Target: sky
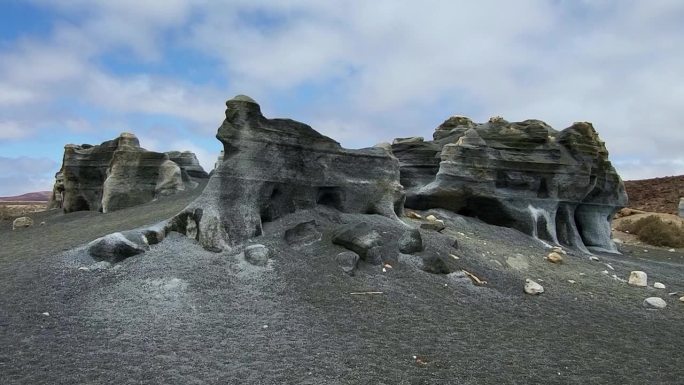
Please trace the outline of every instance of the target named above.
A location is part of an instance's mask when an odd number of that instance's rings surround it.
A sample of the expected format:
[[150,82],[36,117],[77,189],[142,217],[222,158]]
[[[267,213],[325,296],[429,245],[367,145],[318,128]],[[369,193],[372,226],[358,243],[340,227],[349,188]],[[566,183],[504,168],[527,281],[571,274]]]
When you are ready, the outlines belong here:
[[225,101],[238,94],[247,94],[260,103],[265,116],[291,118],[306,123],[350,148],[368,147],[397,137],[422,136],[429,139],[437,126],[451,115],[465,115],[480,123],[495,115],[514,122],[530,118],[541,119],[560,130],[577,121],[591,121],[607,145],[614,166],[625,180],[684,174],[684,2],[680,0],[443,0],[345,0],[226,0],[0,0],[0,196],[51,189],[66,143],[98,144],[123,132],[135,132],[144,148],[157,151],[194,150],[205,169],[211,169],[222,145],[214,137],[224,117]]

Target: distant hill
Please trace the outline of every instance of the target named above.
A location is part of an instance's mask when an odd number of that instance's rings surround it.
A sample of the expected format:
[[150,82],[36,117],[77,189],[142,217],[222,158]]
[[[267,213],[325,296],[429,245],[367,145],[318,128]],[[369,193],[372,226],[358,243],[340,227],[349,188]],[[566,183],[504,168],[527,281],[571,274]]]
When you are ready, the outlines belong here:
[[0,202],[13,202],[17,201],[40,202],[46,202],[49,200],[52,193],[51,191],[41,191],[37,192],[32,192],[17,196],[0,197]]
[[684,175],[649,179],[628,181],[624,181],[629,200],[628,207],[646,211],[663,213],[678,214],[678,206],[680,197],[684,197]]

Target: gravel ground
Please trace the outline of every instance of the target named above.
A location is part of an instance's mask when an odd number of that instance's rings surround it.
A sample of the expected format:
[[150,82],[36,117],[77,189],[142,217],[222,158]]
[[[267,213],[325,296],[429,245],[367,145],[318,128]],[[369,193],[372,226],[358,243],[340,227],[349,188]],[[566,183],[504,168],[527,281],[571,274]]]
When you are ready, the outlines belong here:
[[[397,255],[392,246],[406,227],[382,217],[369,215],[342,215],[325,210],[299,212],[265,225],[265,235],[252,240],[270,247],[273,257],[265,268],[249,265],[242,256],[205,251],[194,241],[174,233],[147,253],[99,270],[80,245],[103,233],[154,223],[183,207],[190,195],[129,210],[120,217],[86,214],[68,216],[21,234],[35,240],[36,248],[18,241],[19,234],[2,245],[0,263],[0,375],[3,384],[144,383],[183,384],[503,384],[680,384],[684,375],[682,358],[684,307],[677,299],[684,294],[684,256],[664,250],[622,245],[623,256],[599,255],[599,262],[580,255],[567,255],[561,266],[544,261],[545,245],[514,230],[489,225],[443,211],[429,211],[446,220],[447,228],[442,234],[421,230],[427,250],[416,255]],[[355,276],[345,275],[335,261],[335,255],[345,249],[331,244],[329,232],[338,224],[366,220],[383,235],[391,269],[361,263]],[[284,230],[315,217],[324,235],[320,241],[294,249],[283,241]],[[453,270],[465,269],[488,282],[478,287],[460,274],[432,274],[420,270],[422,256],[450,254],[460,259],[447,258]],[[631,287],[615,278],[626,279],[631,269],[649,273],[649,285],[658,280],[668,286],[665,290]],[[534,297],[522,293],[525,278],[533,279],[545,286],[546,293]],[[648,296],[660,296],[668,302],[666,310],[644,310],[641,303]],[[370,291],[383,294],[355,295],[349,293]],[[457,238],[460,248],[450,247]]]

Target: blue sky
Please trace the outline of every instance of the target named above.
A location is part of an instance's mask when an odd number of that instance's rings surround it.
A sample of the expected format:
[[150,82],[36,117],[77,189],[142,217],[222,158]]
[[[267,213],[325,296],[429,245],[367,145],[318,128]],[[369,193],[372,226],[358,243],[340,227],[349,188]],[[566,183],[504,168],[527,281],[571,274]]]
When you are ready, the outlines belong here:
[[145,148],[158,151],[195,150],[206,169],[212,166],[221,144],[213,137],[223,118],[225,100],[237,94],[248,94],[258,101],[267,117],[287,117],[302,121],[353,149],[406,136],[430,137],[435,127],[451,115],[465,115],[482,122],[497,114],[511,121],[538,118],[561,130],[576,121],[592,121],[611,151],[611,158],[624,179],[684,174],[684,130],[680,126],[684,118],[684,5],[680,0],[569,0],[397,1],[240,0],[230,1],[192,0],[0,0],[0,196],[50,189],[66,143],[99,143],[127,130],[136,134]]

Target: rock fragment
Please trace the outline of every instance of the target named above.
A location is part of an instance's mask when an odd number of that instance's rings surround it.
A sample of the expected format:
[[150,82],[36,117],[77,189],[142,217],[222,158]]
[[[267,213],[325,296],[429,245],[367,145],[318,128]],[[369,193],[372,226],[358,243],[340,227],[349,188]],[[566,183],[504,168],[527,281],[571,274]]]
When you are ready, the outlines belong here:
[[635,286],[638,287],[646,287],[647,285],[647,275],[645,272],[641,271],[632,271],[630,274],[628,281],[629,285]]
[[667,304],[662,298],[658,297],[649,297],[649,298],[644,299],[643,306],[647,308],[658,309],[664,309],[667,305]]
[[666,287],[663,283],[659,282],[655,282],[653,285],[654,288],[659,289],[665,289]]
[[268,265],[269,254],[269,250],[266,246],[259,244],[255,244],[246,247],[244,251],[244,257],[246,261],[253,265],[262,267]]
[[32,219],[28,217],[24,216],[25,217],[20,217],[15,219],[12,223],[12,230],[15,230],[19,228],[27,228],[33,226],[34,223]]
[[534,281],[530,279],[526,279],[525,286],[524,284],[524,289],[525,293],[532,295],[538,295],[544,292],[544,290],[543,286]]
[[88,253],[95,259],[101,261],[106,261],[112,263],[116,263],[132,256],[144,253],[147,249],[143,243],[137,243],[133,241],[120,232],[116,232],[97,239],[88,244]]
[[336,262],[345,273],[351,276],[355,274],[358,264],[360,258],[358,254],[352,251],[346,251],[339,253],[336,257]]
[[406,254],[411,254],[422,251],[424,247],[423,246],[422,237],[418,229],[412,229],[404,232],[398,242],[400,252]]
[[552,263],[558,264],[563,263],[563,258],[559,253],[554,251],[554,252],[549,253],[546,257],[546,260]]

